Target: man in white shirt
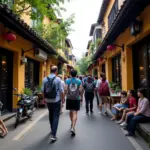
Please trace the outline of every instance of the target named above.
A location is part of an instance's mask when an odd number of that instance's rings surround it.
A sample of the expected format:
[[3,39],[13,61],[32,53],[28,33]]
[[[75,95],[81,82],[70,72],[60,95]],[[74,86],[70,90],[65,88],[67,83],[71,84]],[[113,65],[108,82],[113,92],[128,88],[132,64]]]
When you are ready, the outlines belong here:
[[[58,75],[58,76],[61,80],[61,85],[63,89],[64,91],[65,89],[65,81],[64,83],[63,78],[61,74]],[[63,109],[64,105],[62,102],[61,106],[60,113],[61,115],[63,113]],[[65,103],[65,100],[64,101]]]
[[[99,98],[99,102],[100,112],[98,113],[102,114],[102,108],[104,103],[104,109],[106,117],[108,115],[106,109],[107,111],[108,96],[110,96],[109,89],[109,83],[107,79],[106,81],[106,77],[104,73],[101,73],[100,77],[101,77],[97,82],[96,86],[97,92]],[[100,93],[102,90],[104,91],[102,92],[106,92],[106,95],[105,93],[101,94],[103,93],[100,94]],[[108,89],[107,92],[105,91],[102,89],[105,88],[105,90]],[[102,86],[106,86],[106,87],[102,87]]]

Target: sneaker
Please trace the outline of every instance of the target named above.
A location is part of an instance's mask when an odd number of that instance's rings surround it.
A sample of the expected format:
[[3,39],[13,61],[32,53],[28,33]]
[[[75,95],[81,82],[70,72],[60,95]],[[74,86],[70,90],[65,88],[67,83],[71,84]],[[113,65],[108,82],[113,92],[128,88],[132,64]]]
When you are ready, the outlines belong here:
[[108,114],[109,113],[105,112],[105,115],[108,116]]
[[71,132],[72,136],[75,136],[76,135],[75,130],[74,128],[71,128]]
[[130,133],[125,134],[125,136],[132,136],[130,137],[135,136],[135,134],[128,132]]
[[128,125],[126,124],[128,123],[124,122],[120,124],[120,126],[125,127]]
[[124,122],[121,120],[115,123],[119,124],[122,124]]
[[97,113],[99,113],[99,114],[103,115],[103,113],[101,111]]
[[91,114],[93,114],[93,110],[89,112],[91,112]]
[[89,115],[89,112],[86,112],[87,115]]
[[54,142],[58,140],[58,137],[52,135],[50,139],[51,139],[52,142]]

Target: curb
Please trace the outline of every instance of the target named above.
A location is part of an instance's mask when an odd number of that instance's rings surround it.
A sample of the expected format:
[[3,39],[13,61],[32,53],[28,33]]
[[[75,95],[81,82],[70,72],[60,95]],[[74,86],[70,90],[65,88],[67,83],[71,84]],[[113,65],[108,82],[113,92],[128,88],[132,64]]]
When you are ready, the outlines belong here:
[[15,114],[13,114],[7,117],[3,117],[2,115],[2,120],[5,122],[16,116],[16,112]]

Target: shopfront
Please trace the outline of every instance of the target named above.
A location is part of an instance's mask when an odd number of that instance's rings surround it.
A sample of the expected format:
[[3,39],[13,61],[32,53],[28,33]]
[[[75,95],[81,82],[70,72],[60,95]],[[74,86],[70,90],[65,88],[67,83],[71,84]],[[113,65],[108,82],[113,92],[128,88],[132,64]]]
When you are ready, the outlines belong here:
[[5,113],[9,111],[12,111],[12,88],[13,90],[12,86],[13,72],[12,68],[13,70],[12,64],[13,66],[13,52],[8,51],[5,49],[0,48],[0,100],[3,104],[3,108],[2,113]]
[[38,85],[39,85],[39,75],[40,69],[39,71],[40,65],[40,63],[31,59],[30,60],[28,57],[27,62],[25,65],[25,87],[33,89],[31,88],[33,88]]
[[141,88],[145,88],[147,92],[146,93],[149,98],[150,98],[150,77],[149,79],[150,75],[150,36],[147,37],[133,46],[133,56],[134,72],[134,88],[136,89]]

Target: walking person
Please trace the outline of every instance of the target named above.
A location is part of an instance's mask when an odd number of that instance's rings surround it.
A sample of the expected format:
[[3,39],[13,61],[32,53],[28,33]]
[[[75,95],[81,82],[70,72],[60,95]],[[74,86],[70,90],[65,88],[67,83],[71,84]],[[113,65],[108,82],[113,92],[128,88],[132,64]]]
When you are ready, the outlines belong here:
[[73,136],[76,135],[75,128],[75,127],[77,120],[77,114],[80,109],[80,105],[82,90],[82,85],[81,80],[80,80],[76,78],[77,74],[77,71],[73,69],[72,71],[71,69],[70,75],[71,73],[71,78],[67,80],[66,81],[66,89],[65,87],[66,95],[66,109],[69,110],[70,110],[70,114],[71,126],[71,132]]
[[[99,107],[99,99],[97,90],[96,89],[95,94],[97,103],[97,107]],[[98,79],[97,75],[96,77],[95,75],[95,81],[94,79],[95,87],[96,87]]]
[[95,82],[94,84],[93,80],[91,76],[89,76],[88,75],[87,80],[83,86],[85,92],[85,96],[86,110],[87,116],[89,113],[89,103],[90,105],[90,112],[93,113],[93,103],[95,88]]
[[52,142],[56,141],[57,140],[56,133],[57,135],[57,131],[59,120],[60,111],[61,105],[61,100],[63,104],[64,102],[64,93],[63,88],[61,83],[61,79],[58,77],[56,77],[57,72],[58,70],[57,66],[52,66],[51,69],[51,73],[47,78],[46,76],[43,80],[42,89],[42,91],[47,102],[47,105],[49,113],[49,118],[51,130],[51,138]]
[[0,102],[0,128],[1,134],[0,132],[0,137],[3,138],[7,135],[8,131],[5,125],[4,124],[3,120],[1,118],[1,113],[2,107],[3,105],[1,101]]
[[[65,81],[64,83],[63,78],[61,74],[58,75],[58,76],[61,80],[61,84],[64,92],[65,89]],[[62,115],[63,111],[64,103],[61,103],[60,115],[61,113]]]
[[100,111],[99,113],[102,114],[102,107],[104,103],[104,111],[106,116],[108,116],[107,111],[108,96],[110,96],[110,92],[109,83],[107,79],[106,80],[106,75],[103,73],[101,73],[100,76],[101,77],[97,82],[96,88],[98,92],[99,100],[100,105],[99,103]]

